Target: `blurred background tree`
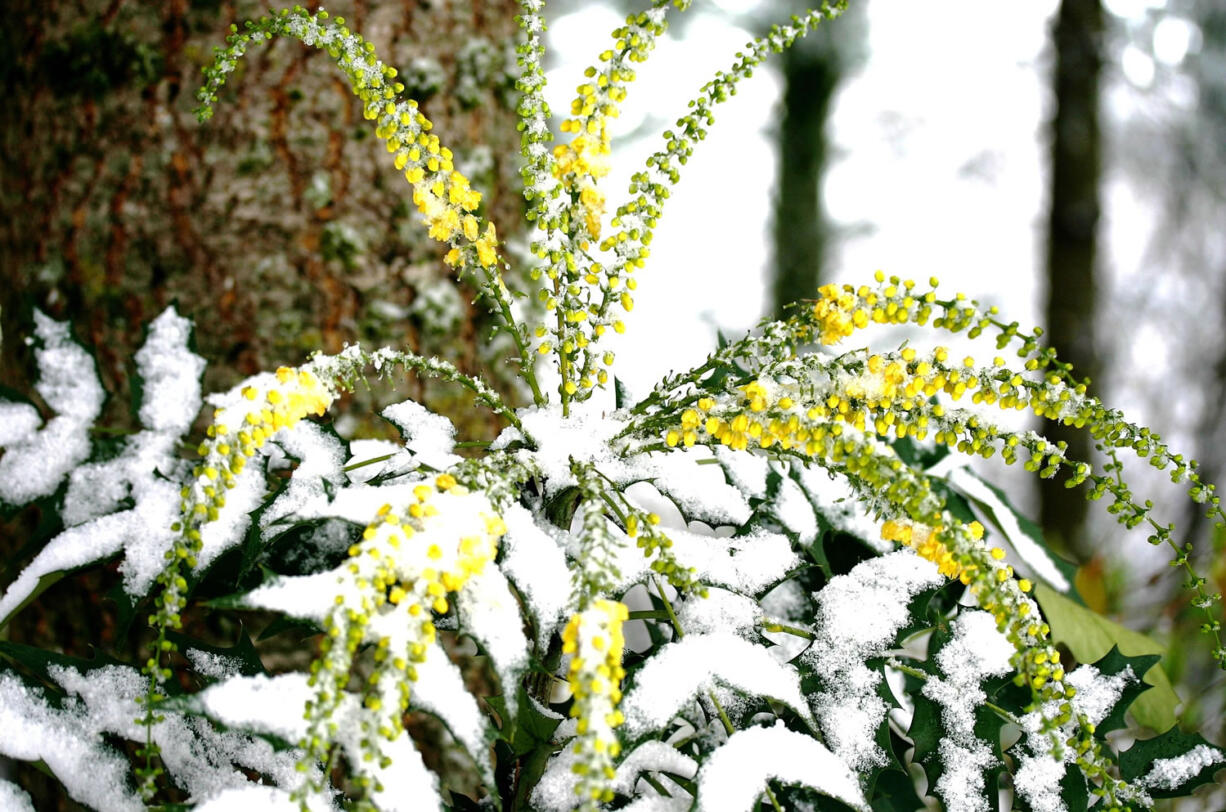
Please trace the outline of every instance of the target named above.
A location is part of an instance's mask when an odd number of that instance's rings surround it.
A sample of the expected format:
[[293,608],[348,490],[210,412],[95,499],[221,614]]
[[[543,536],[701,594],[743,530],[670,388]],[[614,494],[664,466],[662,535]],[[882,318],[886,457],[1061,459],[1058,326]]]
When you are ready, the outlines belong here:
[[[1051,84],[1055,106],[1049,127],[1049,189],[1046,252],[1047,297],[1043,322],[1047,340],[1065,362],[1072,364],[1079,378],[1098,382],[1100,368],[1095,333],[1098,282],[1096,273],[1098,232],[1101,209],[1099,194],[1102,173],[1099,81],[1104,58],[1104,15],[1100,0],[1061,0],[1052,31],[1053,61]],[[1052,546],[1081,561],[1089,557],[1092,548],[1084,533],[1088,505],[1081,491],[1064,487],[1064,477],[1041,481],[1040,522]],[[1067,443],[1067,456],[1077,460],[1092,460],[1092,438],[1073,428],[1049,422],[1042,431],[1051,441]]]

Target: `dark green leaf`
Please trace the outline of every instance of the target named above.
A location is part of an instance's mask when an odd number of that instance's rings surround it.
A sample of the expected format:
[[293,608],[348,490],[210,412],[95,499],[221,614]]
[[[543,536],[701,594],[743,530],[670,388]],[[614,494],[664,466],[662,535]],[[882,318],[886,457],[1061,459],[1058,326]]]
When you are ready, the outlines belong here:
[[236,663],[240,675],[245,676],[261,675],[266,673],[259,655],[245,629],[240,625],[238,639],[234,645],[229,647],[216,646],[199,641],[172,629],[167,629],[166,637],[177,646],[180,652],[186,654],[188,650],[193,649],[220,656]]
[[630,405],[628,392],[625,386],[620,379],[615,376],[614,377],[615,409],[621,409],[626,408]]
[[1060,783],[1061,790],[1060,795],[1067,808],[1068,812],[1087,812],[1089,805],[1089,789],[1085,777],[1081,771],[1074,767],[1069,767]]
[[887,769],[879,773],[868,795],[872,812],[913,812],[924,809],[925,805],[916,792],[913,780],[907,773],[896,769]]
[[[1210,748],[1220,760],[1222,754],[1198,734],[1186,734],[1174,727],[1154,738],[1135,742],[1133,746],[1120,754],[1119,763],[1122,777],[1131,782],[1147,774],[1152,768],[1155,761],[1162,759],[1175,759],[1186,756],[1198,747]],[[1196,787],[1212,782],[1215,773],[1226,767],[1226,762],[1219,760],[1212,764],[1203,764],[1207,759],[1192,758],[1184,771],[1175,771],[1170,782],[1165,782],[1160,786],[1147,782],[1147,791],[1155,798],[1172,798],[1190,794]]]
[[1160,654],[1148,654],[1135,657],[1126,657],[1119,652],[1118,646],[1113,646],[1109,653],[1092,665],[1104,676],[1113,676],[1130,668],[1137,681],[1128,683],[1124,688],[1119,699],[1110,712],[1096,727],[1095,734],[1101,738],[1108,732],[1125,726],[1125,712],[1143,692],[1149,690],[1151,686],[1140,680],[1161,660]]

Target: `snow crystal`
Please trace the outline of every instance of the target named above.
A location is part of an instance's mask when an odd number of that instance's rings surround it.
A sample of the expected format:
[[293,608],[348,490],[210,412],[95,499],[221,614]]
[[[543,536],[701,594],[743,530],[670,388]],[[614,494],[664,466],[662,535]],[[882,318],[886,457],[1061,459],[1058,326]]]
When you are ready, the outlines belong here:
[[[169,527],[177,517],[179,498],[178,487],[173,480],[185,467],[175,456],[175,445],[191,423],[200,406],[199,379],[204,362],[185,348],[190,324],[169,308],[153,322],[145,344],[137,354],[138,370],[145,380],[140,416],[146,428],[125,440],[121,453],[110,460],[76,466],[71,472],[60,515],[69,529],[46,545],[0,601],[0,617],[25,600],[43,575],[88,564],[123,550],[126,558],[120,567],[128,594],[144,594],[165,565],[164,554],[175,538]],[[129,510],[120,510],[125,500],[136,503]]]
[[770,463],[765,457],[745,451],[736,451],[724,446],[715,447],[715,454],[734,489],[750,498],[760,498],[766,496],[766,480]]
[[1181,756],[1155,760],[1146,774],[1137,781],[1143,787],[1163,790],[1173,790],[1197,776],[1208,767],[1226,761],[1226,757],[1220,749],[1201,744]]
[[805,785],[858,809],[869,809],[853,770],[816,739],[790,730],[781,723],[773,727],[756,727],[736,732],[706,760],[698,776],[698,812],[747,812],[753,809],[768,780]]
[[9,812],[35,812],[32,801],[27,793],[15,784],[0,778],[0,809]]
[[[425,810],[443,810],[443,805],[438,793],[438,778],[427,768],[406,730],[393,741],[382,743],[382,752],[391,761],[387,767],[381,767],[377,761],[365,766],[374,780],[376,789],[371,793],[370,798],[376,808],[390,812],[421,812]],[[355,724],[351,739],[342,742],[347,755],[352,763],[360,763],[361,751],[357,739],[362,735]]]
[[1104,719],[1119,700],[1125,687],[1138,681],[1130,666],[1126,666],[1120,673],[1104,677],[1093,665],[1083,664],[1067,675],[1065,680],[1067,684],[1075,688],[1077,692],[1072,702],[1075,710],[1085,715],[1091,723],[1097,725]]
[[275,578],[241,597],[242,605],[247,608],[272,610],[293,617],[313,620],[321,624],[335,606],[334,599],[341,592],[345,579],[339,569],[302,576],[284,576]]
[[762,614],[757,602],[745,596],[712,586],[706,598],[696,597],[686,599],[677,609],[678,622],[688,634],[702,634],[725,632],[743,636],[755,629]]
[[[195,807],[196,812],[231,812],[235,810],[261,810],[261,812],[298,812],[300,806],[298,802],[292,800],[290,793],[275,787],[260,785],[252,785],[247,787],[225,789]],[[325,809],[330,807],[320,805],[316,799],[316,803],[307,805],[311,809]]]
[[[21,605],[37,588],[40,580],[47,575],[83,566],[116,554],[123,549],[126,542],[139,538],[149,525],[134,510],[105,516],[86,524],[69,528],[51,540],[7,588],[0,599],[0,620],[6,618]],[[169,533],[169,520],[163,525]]]
[[[1022,530],[1015,515],[984,482],[962,466],[951,470],[947,476],[948,482],[971,498],[985,504],[991,512],[991,517],[1023,563],[1028,566],[1035,575],[1060,592],[1067,593],[1072,587],[1047,553]],[[951,454],[950,459],[957,457]]]
[[531,512],[516,503],[505,510],[502,517],[507,527],[507,534],[502,538],[503,556],[501,569],[512,580],[530,608],[536,621],[538,643],[543,647],[557,626],[573,607],[571,574],[561,547],[546,531],[536,524]]
[[563,748],[551,758],[544,772],[533,788],[530,798],[531,808],[545,812],[569,812],[577,806],[579,799],[575,790],[579,778],[573,769],[578,763],[578,756],[573,747],[568,746]]
[[191,322],[169,307],[151,322],[146,340],[135,356],[137,370],[142,382],[142,399],[139,416],[142,425],[152,431],[181,435],[189,429],[199,411],[201,403],[201,380],[205,367],[205,360],[189,350],[188,345],[192,330]]
[[894,545],[881,538],[879,521],[870,516],[865,510],[863,501],[857,496],[845,478],[818,466],[814,465],[799,468],[799,476],[806,497],[833,527],[856,537],[883,553],[894,550]]
[[0,401],[0,448],[12,446],[27,442],[42,424],[38,411],[31,404]]
[[838,755],[854,769],[862,770],[885,763],[885,756],[875,742],[876,731],[887,711],[886,703],[875,693],[881,675],[865,666],[866,659],[883,655],[892,645],[894,636],[907,620],[908,599],[925,588],[937,586],[944,582],[935,565],[905,549],[860,563],[847,574],[834,577],[817,595],[817,637],[804,655],[826,687],[811,698],[813,707],[827,741]]
[[[417,679],[413,686],[412,707],[432,713],[444,722],[455,739],[476,759],[481,758],[485,750],[485,734],[487,723],[474,695],[467,690],[460,668],[449,660],[445,651],[436,644],[430,649],[424,662],[416,663]],[[390,616],[397,623],[404,625],[403,618]]]
[[797,535],[800,544],[809,545],[816,539],[819,529],[814,508],[797,482],[789,478],[784,478],[780,486],[780,490],[772,506],[776,516],[786,529]]
[[240,673],[241,669],[241,661],[236,658],[202,650],[189,648],[186,652],[186,657],[197,674],[211,679],[222,680],[227,679]]
[[974,735],[974,707],[987,698],[978,685],[985,677],[1005,674],[1010,668],[1010,659],[1015,650],[1005,635],[997,630],[995,619],[990,613],[978,610],[966,610],[953,622],[953,638],[936,654],[936,662],[945,677],[928,680],[923,689],[924,695],[941,704],[945,726],[959,744],[970,747],[976,742]]
[[[412,456],[402,445],[386,440],[374,439],[354,439],[349,442],[351,457],[345,462],[345,467],[359,466],[345,472],[348,480],[353,483],[365,483],[376,476],[390,472],[410,469]],[[368,462],[383,457],[389,458],[376,463]]]
[[[697,772],[698,764],[694,759],[680,752],[675,747],[660,741],[650,740],[644,742],[624,757],[610,783],[614,792],[624,795],[640,795],[635,786],[649,787],[638,780],[643,772],[665,772],[674,774],[686,779],[692,779]],[[534,788],[531,797],[532,808],[552,812],[568,812],[577,806],[579,799],[575,791],[579,776],[572,770],[579,760],[574,748],[567,746],[552,757],[545,771]],[[653,809],[660,807],[648,806],[638,808]],[[688,799],[682,809],[689,809]],[[674,807],[665,806],[669,811]]]
[[[73,341],[67,323],[54,321],[39,311],[35,311],[35,334],[39,343],[35,356],[40,378],[35,388],[55,415],[40,431],[25,434],[20,442],[6,443],[7,450],[0,460],[0,501],[20,505],[54,492],[65,475],[89,456],[91,449],[89,429],[101,411],[106,394],[98,381],[94,362],[87,352]],[[9,408],[28,426],[30,419],[29,411]]]
[[498,568],[490,566],[464,583],[457,598],[456,604],[461,628],[480,643],[491,660],[503,691],[509,702],[514,702],[515,693],[513,686],[518,683],[518,676],[527,665],[529,644],[524,634],[519,603],[511,592],[506,578]]
[[417,461],[440,471],[446,470],[462,460],[453,453],[455,442],[455,427],[447,418],[434,413],[414,401],[408,400],[385,408],[381,414],[400,429],[409,448]]
[[726,632],[707,635],[688,635],[681,640],[666,645],[643,666],[632,689],[623,702],[626,735],[633,737],[666,724],[698,693],[709,690],[718,682],[733,686],[746,693],[770,697],[789,705],[807,720],[809,715],[802,696],[797,672],[788,666],[778,663],[766,648]]
[[[240,728],[276,736],[288,742],[297,743],[307,734],[308,724],[304,716],[304,710],[314,691],[308,684],[308,675],[301,673],[289,673],[271,677],[263,675],[247,676],[235,676],[207,688],[195,696],[206,714],[228,727]],[[346,706],[342,705],[335,715],[341,719],[346,716]],[[346,701],[356,709],[356,698],[347,696]]]
[[[276,751],[269,742],[233,730],[219,731],[203,718],[165,711],[162,719],[151,731],[162,760],[175,782],[194,798],[208,797],[226,788],[246,785],[248,779],[241,768],[264,775],[279,786],[294,789],[306,776],[295,769],[300,754],[296,751]],[[135,741],[144,742],[147,730],[136,721],[142,712],[135,699],[147,690],[147,679],[135,669],[121,666],[106,666],[83,674],[72,668],[51,667],[51,677],[70,693],[79,695],[88,713],[86,730],[92,735],[110,733]]]
[[652,795],[640,796],[627,805],[621,808],[621,812],[688,812],[691,807],[691,799],[684,792],[680,792],[670,797],[656,795],[652,789]]
[[950,812],[985,812],[989,809],[984,771],[997,763],[989,746],[974,735],[974,709],[988,698],[979,686],[984,677],[1006,673],[1010,667],[1009,661],[1014,649],[1006,637],[997,630],[995,619],[990,613],[968,609],[953,622],[953,638],[941,648],[934,659],[944,676],[930,678],[922,688],[922,694],[940,705],[946,734],[939,743],[939,753],[945,769],[935,787]]
[[[721,538],[701,535],[689,530],[669,529],[665,532],[674,543],[672,551],[680,564],[695,569],[698,579],[704,583],[726,586],[741,593],[754,594],[782,579],[785,574],[800,562],[786,535],[757,530],[749,535],[733,538]],[[638,550],[633,550],[641,561],[642,557]]]
[[646,772],[666,772],[688,779],[693,778],[698,771],[698,764],[693,758],[680,752],[674,747],[662,741],[649,740],[644,742],[625,756],[621,763],[616,767],[617,772],[611,784],[614,791],[626,795],[632,795],[640,774]]
[[196,570],[202,571],[225,551],[241,543],[251,522],[250,514],[258,508],[264,500],[265,490],[265,477],[264,466],[259,464],[249,464],[234,478],[235,486],[227,491],[225,505],[220,509],[218,518],[201,526],[201,546],[197,556]]
[[1015,791],[1024,798],[1034,812],[1066,812],[1067,806],[1061,798],[1060,784],[1065,772],[1064,763],[1045,753],[1037,755],[1023,753],[1018,760],[1019,766],[1014,775],[1014,783]]
[[751,511],[746,495],[727,482],[719,465],[699,465],[700,459],[710,459],[699,449],[680,449],[667,453],[651,453],[643,462],[643,474],[648,474],[653,485],[678,504],[682,511],[690,517],[700,518],[710,523],[740,525],[750,519]]
[[39,695],[27,688],[13,675],[0,673],[0,729],[5,732],[0,738],[0,755],[19,760],[44,762],[59,780],[70,797],[93,808],[112,810],[142,810],[144,806],[130,786],[127,761],[105,744],[97,731],[92,729],[78,705],[67,703],[63,711],[50,708]]
[[[548,497],[577,482],[571,472],[571,461],[597,463],[603,474],[619,484],[647,478],[633,475],[627,463],[610,450],[610,440],[624,427],[624,422],[606,417],[589,403],[573,406],[571,415],[564,420],[561,415],[561,407],[556,405],[523,409],[517,412],[525,432],[537,443],[536,452],[525,452],[539,468],[544,478]],[[492,448],[500,448],[509,438],[519,435],[504,433]]]
[[[299,461],[290,478],[289,484],[261,516],[260,523],[263,529],[279,519],[303,513],[319,513],[328,502],[328,489],[325,484],[331,484],[334,490],[344,482],[343,464],[345,457],[343,446],[339,440],[313,423],[302,421],[291,431],[282,431],[277,434],[275,442],[286,454]],[[312,509],[307,506],[319,506]]]

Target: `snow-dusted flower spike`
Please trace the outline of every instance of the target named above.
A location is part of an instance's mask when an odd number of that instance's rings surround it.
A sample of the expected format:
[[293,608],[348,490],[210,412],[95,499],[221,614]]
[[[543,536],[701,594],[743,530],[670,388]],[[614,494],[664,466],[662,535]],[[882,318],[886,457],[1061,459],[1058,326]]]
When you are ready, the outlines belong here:
[[596,809],[599,802],[612,801],[614,794],[609,784],[616,774],[614,765],[622,746],[614,730],[623,723],[623,717],[617,707],[622,695],[621,682],[625,674],[621,661],[625,644],[623,625],[628,617],[627,607],[618,601],[598,600],[589,608],[573,616],[562,633],[563,653],[570,656],[568,680],[574,699],[570,714],[577,722],[577,738],[573,746],[576,758],[572,770],[580,777],[574,788],[584,810]]
[[[613,211],[601,183],[614,157],[612,127],[628,87],[683,0],[651,0],[624,20],[584,76],[567,116],[553,123],[544,96],[543,3],[520,0],[520,166],[530,231],[524,269],[511,269],[482,200],[394,70],[342,19],[298,7],[237,26],[207,72],[200,113],[206,119],[237,62],[252,46],[282,36],[325,50],[345,75],[442,256],[490,310],[533,402],[524,408],[455,364],[396,348],[351,347],[252,378],[217,396],[205,435],[193,436],[203,361],[189,350],[190,323],[171,310],[156,319],[136,360],[141,431],[116,442],[92,437],[105,396],[68,326],[35,314],[35,357],[47,424],[35,403],[0,401],[0,507],[37,500],[44,543],[0,596],[0,627],[67,574],[123,556],[113,631],[143,613],[151,629],[117,634],[91,662],[0,639],[0,730],[0,757],[46,765],[76,801],[102,809],[165,805],[389,809],[482,808],[741,812],[816,808],[827,798],[849,808],[992,810],[1007,782],[1031,809],[1138,809],[1209,783],[1226,758],[1210,741],[1180,731],[1159,654],[1128,654],[1150,644],[1079,605],[1076,583],[1029,524],[954,455],[998,459],[1113,500],[1110,509],[1127,528],[1148,524],[1154,544],[1175,539],[1125,485],[1120,450],[1168,471],[1222,525],[1215,489],[1155,435],[1102,405],[1041,340],[967,299],[879,273],[874,284],[828,287],[687,371],[670,374],[637,402],[585,403],[610,380],[613,335],[622,332],[671,186],[713,121],[713,112],[762,61],[845,8],[830,0],[753,40],[693,98]],[[494,440],[464,437],[464,423],[408,399],[380,408],[389,430],[369,437],[367,421],[316,423],[371,374],[395,386],[403,373],[452,385],[503,428]],[[1021,360],[955,358],[946,347],[828,352],[874,323],[992,336]],[[994,422],[993,406],[1085,429],[1111,458],[1105,466],[1068,458],[1066,446]],[[1218,597],[1192,569],[1190,546],[1175,549],[1222,666]],[[1129,720],[1166,732],[1121,751],[1107,735]],[[149,644],[142,669],[107,659]],[[541,391],[535,363],[555,366],[557,390]],[[0,781],[0,799],[28,806],[23,789]],[[529,288],[514,295],[502,279],[510,268]],[[535,296],[540,309],[513,307],[515,295]],[[114,743],[137,741],[135,757]]]
[[[396,505],[384,504],[362,534],[362,540],[349,549],[350,562],[337,570],[334,607],[325,620],[320,656],[312,666],[310,681],[316,693],[306,708],[310,726],[303,742],[305,770],[318,761],[328,762],[331,745],[342,737],[333,719],[345,694],[359,647],[374,644],[374,671],[364,685],[358,749],[362,763],[378,763],[384,770],[392,765],[381,743],[398,741],[404,731],[403,723],[420,671],[438,642],[435,618],[449,613],[450,598],[494,559],[498,540],[507,529],[484,495],[469,492],[444,472],[432,481],[401,487],[405,492]],[[358,783],[368,791],[383,792],[374,775]]]

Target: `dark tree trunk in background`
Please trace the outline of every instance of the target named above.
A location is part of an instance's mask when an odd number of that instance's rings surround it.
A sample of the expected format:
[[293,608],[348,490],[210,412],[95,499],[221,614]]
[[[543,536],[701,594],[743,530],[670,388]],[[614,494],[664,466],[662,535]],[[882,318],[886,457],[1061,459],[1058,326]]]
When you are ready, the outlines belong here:
[[[1103,56],[1103,12],[1100,0],[1062,0],[1054,28],[1055,64],[1052,83],[1056,108],[1050,126],[1050,215],[1047,238],[1047,263],[1048,295],[1045,320],[1048,341],[1081,378],[1097,379],[1099,368],[1094,336],[1096,236],[1100,213],[1101,140],[1099,118],[1099,82]],[[1081,490],[1064,488],[1062,478],[1044,480],[1041,490],[1041,524],[1050,539],[1068,553],[1085,552],[1084,528],[1087,506]],[[1066,442],[1070,459],[1087,460],[1092,453],[1091,440],[1086,433],[1047,422],[1041,429],[1053,440]]]
[[783,111],[779,128],[779,176],[773,228],[775,259],[771,311],[777,317],[782,316],[784,307],[800,299],[814,297],[821,280],[829,237],[822,199],[821,185],[828,159],[827,121],[835,91],[843,73],[842,58],[828,30],[823,26],[782,53],[781,62],[784,87],[782,103]]

